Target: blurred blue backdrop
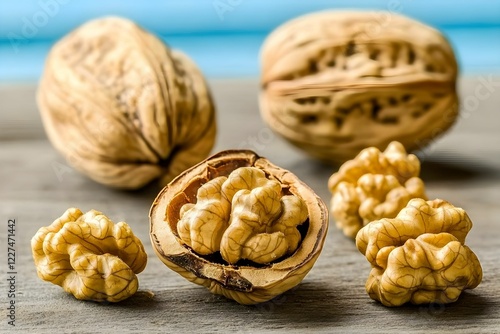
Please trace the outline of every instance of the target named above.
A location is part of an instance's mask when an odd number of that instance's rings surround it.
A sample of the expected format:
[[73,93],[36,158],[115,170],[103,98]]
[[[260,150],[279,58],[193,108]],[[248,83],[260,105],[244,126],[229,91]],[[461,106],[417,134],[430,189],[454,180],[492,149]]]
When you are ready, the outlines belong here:
[[117,0],[106,1],[88,0],[31,0],[9,1],[0,0],[0,82],[6,83],[35,81],[39,78],[47,52],[56,40],[87,20],[108,15],[117,15],[130,18],[162,38],[171,46],[182,50],[191,56],[210,78],[241,77],[257,77],[259,72],[259,49],[267,34],[279,25],[296,16],[318,10],[340,8],[356,8],[392,11],[415,18],[441,30],[453,44],[463,74],[500,73],[500,1],[486,0],[364,0],[360,1],[294,0],[154,0],[147,1]]

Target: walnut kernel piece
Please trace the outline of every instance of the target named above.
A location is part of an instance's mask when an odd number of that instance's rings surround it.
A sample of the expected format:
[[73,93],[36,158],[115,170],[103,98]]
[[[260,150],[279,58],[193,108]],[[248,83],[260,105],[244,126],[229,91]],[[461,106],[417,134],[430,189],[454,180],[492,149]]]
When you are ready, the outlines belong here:
[[294,19],[280,26],[268,36],[261,49],[261,80],[260,109],[262,117],[270,127],[290,142],[315,158],[338,164],[353,158],[360,150],[372,146],[382,149],[395,140],[401,142],[408,151],[422,148],[448,129],[455,121],[459,112],[456,88],[457,64],[452,48],[440,32],[426,25],[398,14],[368,11],[326,11],[304,15]]
[[371,298],[387,306],[399,306],[408,302],[415,304],[432,303],[448,303],[456,301],[463,290],[475,288],[482,281],[482,269],[477,257],[465,244],[465,239],[472,226],[472,222],[463,209],[457,208],[445,201],[438,199],[427,201],[420,199],[412,199],[404,209],[393,219],[382,219],[371,223],[360,230],[356,237],[356,245],[359,251],[364,254],[373,267],[366,283],[366,289]]
[[268,179],[263,170],[253,167],[242,167],[235,170],[227,177],[221,176],[209,181],[198,189],[196,205],[188,203],[181,208],[182,213],[178,225],[178,233],[181,239],[198,254],[207,255],[219,251],[222,257],[227,263],[235,264],[243,258],[260,264],[267,264],[280,258],[286,254],[291,254],[297,249],[301,236],[296,226],[305,222],[308,216],[307,209],[304,203],[299,197],[292,195],[283,196],[281,186],[278,181]]
[[216,131],[215,110],[209,90],[202,74],[192,60],[179,51],[169,49],[163,42],[131,21],[116,17],[105,17],[87,22],[60,40],[51,50],[48,56],[37,94],[37,100],[46,132],[51,142],[73,167],[95,181],[111,187],[130,189],[139,188],[158,178],[163,186],[181,172],[207,157],[213,145]]
[[49,226],[40,228],[31,241],[32,252],[38,275],[41,279],[61,286],[65,291],[74,295],[77,299],[98,301],[119,302],[133,295],[138,290],[138,280],[136,275],[146,267],[147,257],[142,243],[132,232],[129,226],[123,222],[115,224],[100,212],[92,210],[84,214],[78,209],[70,208]]
[[376,147],[367,148],[360,152],[355,159],[348,161],[341,166],[339,170],[330,177],[328,184],[332,196],[331,203],[331,212],[338,228],[343,230],[345,235],[354,239],[358,231],[371,221],[383,218],[394,218],[401,209],[405,207],[409,200],[413,198],[422,198],[426,199],[424,182],[418,177],[420,170],[420,162],[414,154],[407,154],[402,144],[398,142],[391,142],[384,152],[380,152]]
[[205,286],[214,294],[221,294],[242,304],[254,304],[269,300],[299,284],[312,267],[321,252],[328,228],[328,215],[325,205],[314,192],[291,173],[272,164],[267,159],[257,156],[253,151],[223,151],[209,158],[181,174],[161,191],[152,206],[150,212],[151,230],[151,241],[158,256],[167,266],[194,283]]

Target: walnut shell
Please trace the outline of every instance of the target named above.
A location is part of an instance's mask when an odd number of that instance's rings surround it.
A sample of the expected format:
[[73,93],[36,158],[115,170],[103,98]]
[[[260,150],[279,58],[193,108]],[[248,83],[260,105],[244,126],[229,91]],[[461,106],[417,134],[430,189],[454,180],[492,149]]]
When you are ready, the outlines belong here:
[[161,178],[164,185],[182,171],[207,157],[214,143],[216,129],[215,120],[215,111],[211,96],[202,74],[188,57],[180,52],[171,50],[161,41],[129,20],[113,17],[89,21],[66,36],[53,47],[46,61],[45,68],[38,91],[38,103],[45,129],[50,140],[74,168],[96,181],[112,187],[133,189],[141,187],[157,178]]
[[458,105],[456,89],[457,65],[452,49],[444,37],[436,30],[416,21],[393,13],[342,11],[327,11],[303,16],[284,24],[269,35],[261,50],[261,77],[262,91],[260,96],[261,114],[270,127],[289,141],[315,157],[328,162],[341,163],[352,158],[362,149],[373,146],[382,150],[393,140],[401,142],[408,151],[422,148],[437,136],[447,130],[454,122],[458,114]]
[[[154,250],[160,259],[170,268],[192,282],[207,287],[213,294],[219,294],[243,304],[254,304],[269,300],[299,284],[312,267],[321,252],[328,228],[328,214],[325,204],[311,189],[290,172],[274,165],[266,159],[258,156],[254,152],[244,150],[238,151],[232,150],[218,153],[186,171],[177,177],[159,193],[150,210],[150,235]],[[300,230],[301,239],[296,250],[292,253],[269,263],[259,264],[244,259],[231,265],[222,259],[220,252],[207,255],[197,253],[183,241],[178,230],[181,217],[187,214],[183,207],[188,206],[188,210],[193,210],[197,197],[209,191],[211,199],[221,198],[214,191],[217,186],[206,188],[198,195],[198,190],[212,180],[229,175],[242,167],[253,167],[263,171],[269,180],[279,182],[284,200],[289,194],[298,197],[306,206],[308,215]],[[247,190],[239,190],[233,199],[233,205],[246,195]],[[239,212],[239,217],[250,217],[263,210],[258,209],[255,211]],[[246,247],[262,248],[263,244],[253,245],[247,242]],[[214,238],[217,233],[217,226],[210,226],[214,231]],[[211,220],[215,214],[219,211],[211,211]],[[204,239],[194,235],[199,241]],[[198,209],[203,211],[203,205]],[[286,203],[282,206],[286,210]],[[289,216],[286,211],[283,215]],[[233,240],[238,243],[242,240]]]

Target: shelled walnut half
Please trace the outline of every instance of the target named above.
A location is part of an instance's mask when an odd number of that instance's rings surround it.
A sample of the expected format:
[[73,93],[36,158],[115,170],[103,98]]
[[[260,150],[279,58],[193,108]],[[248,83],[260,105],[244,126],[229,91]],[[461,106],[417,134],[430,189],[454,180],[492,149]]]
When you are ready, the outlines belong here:
[[356,237],[356,244],[358,249],[373,266],[366,284],[366,289],[372,299],[377,300],[387,306],[399,306],[408,302],[415,304],[434,303],[448,303],[456,301],[463,290],[475,288],[482,281],[482,269],[477,257],[465,243],[465,239],[472,226],[472,222],[464,210],[440,199],[429,201],[414,198],[394,219],[383,219],[372,222],[359,231]]
[[262,116],[269,126],[286,139],[312,156],[325,161],[339,164],[351,159],[364,148],[373,146],[382,149],[395,140],[401,142],[408,151],[421,148],[447,130],[454,123],[459,111],[456,89],[457,65],[452,48],[440,32],[422,23],[392,12],[372,11],[325,11],[305,15],[294,19],[277,28],[268,36],[261,49],[261,84],[260,107]]
[[407,154],[402,144],[398,142],[391,142],[383,152],[374,147],[364,149],[352,160],[346,162],[329,178],[328,187],[332,194],[331,205],[331,213],[335,220],[337,226],[347,236],[354,239],[359,230],[371,221],[383,218],[394,218],[407,204],[411,198],[426,198],[424,182],[419,178],[420,168],[420,162],[414,154]]
[[41,279],[60,286],[67,292],[71,293],[78,299],[85,300],[118,302],[131,296],[138,290],[138,280],[136,275],[144,270],[147,262],[147,256],[142,243],[133,233],[129,226],[123,222],[115,224],[100,212],[92,210],[84,214],[78,209],[70,208],[49,226],[40,228],[31,241],[32,252],[38,275]]
[[251,151],[223,151],[211,157],[181,174],[161,191],[152,205],[150,213],[150,229],[153,248],[161,260],[169,267],[194,283],[205,286],[213,293],[223,295],[242,304],[254,304],[269,300],[299,284],[312,267],[321,252],[328,228],[328,215],[324,203],[311,189],[290,172],[278,167]]

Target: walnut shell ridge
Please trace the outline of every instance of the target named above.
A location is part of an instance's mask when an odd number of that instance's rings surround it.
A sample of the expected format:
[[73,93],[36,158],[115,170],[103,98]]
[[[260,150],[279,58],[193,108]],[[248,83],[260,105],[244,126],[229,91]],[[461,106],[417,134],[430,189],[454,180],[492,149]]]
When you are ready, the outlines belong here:
[[207,157],[213,145],[216,131],[215,110],[209,90],[202,74],[193,62],[181,52],[169,49],[162,41],[125,18],[107,17],[88,22],[67,35],[54,45],[48,56],[37,94],[37,101],[47,135],[54,146],[74,168],[96,181],[111,187],[132,189],[139,188],[159,177],[164,185],[182,171]]
[[382,150],[392,141],[400,141],[408,151],[423,148],[453,124],[459,112],[456,89],[457,65],[452,48],[440,32],[419,22],[394,13],[354,11],[326,11],[306,15],[292,20],[279,27],[268,36],[261,49],[261,84],[260,105],[261,115],[271,128],[286,139],[312,156],[325,161],[338,164],[353,158],[362,149],[373,146]]

